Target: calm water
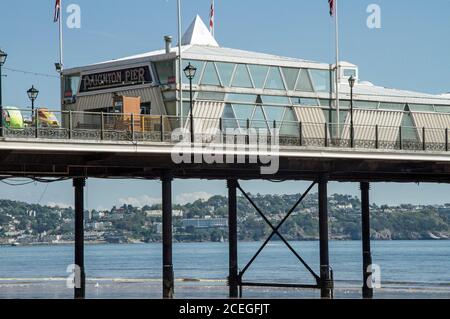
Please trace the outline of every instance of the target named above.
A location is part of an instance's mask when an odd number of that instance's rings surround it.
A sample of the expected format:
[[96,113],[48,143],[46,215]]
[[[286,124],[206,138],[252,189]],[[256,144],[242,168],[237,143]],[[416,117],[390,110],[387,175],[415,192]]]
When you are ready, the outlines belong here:
[[[396,241],[394,242],[372,242],[373,261],[381,267],[381,289],[374,291],[377,298],[450,298],[450,241]],[[138,244],[136,245],[86,245],[87,298],[161,298],[161,244]],[[73,246],[37,246],[35,247],[0,247],[0,298],[72,298],[72,290],[65,287],[66,267],[73,262]],[[175,285],[177,298],[222,298],[227,296],[226,278],[228,270],[228,243],[180,243],[174,245],[174,268],[177,281]],[[281,242],[275,242],[268,245],[247,272],[244,279],[248,281],[305,283],[314,283],[311,276]],[[362,273],[361,243],[357,241],[337,241],[330,243],[330,256],[337,288],[335,294],[336,298],[359,298]],[[315,290],[253,288],[244,290],[244,296],[251,298],[262,297],[275,298],[279,297],[292,298],[317,298],[320,294]],[[318,242],[294,242],[292,244],[309,265],[318,273],[319,257]],[[241,269],[259,247],[261,243],[239,243],[239,262]]]

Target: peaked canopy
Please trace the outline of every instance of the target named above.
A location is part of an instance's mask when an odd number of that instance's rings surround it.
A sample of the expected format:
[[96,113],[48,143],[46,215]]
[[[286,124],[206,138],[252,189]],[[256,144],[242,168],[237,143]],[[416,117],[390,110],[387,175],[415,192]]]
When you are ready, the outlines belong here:
[[219,47],[219,45],[206,26],[202,20],[198,14],[187,30],[183,36],[181,41],[181,45],[201,45],[208,46]]

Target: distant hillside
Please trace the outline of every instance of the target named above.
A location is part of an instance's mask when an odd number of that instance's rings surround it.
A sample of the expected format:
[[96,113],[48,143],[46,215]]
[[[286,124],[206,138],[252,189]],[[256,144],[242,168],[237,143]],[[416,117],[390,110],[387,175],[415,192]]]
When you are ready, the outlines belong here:
[[[0,199],[0,244],[18,243],[23,244],[48,243],[61,243],[73,241],[73,222],[74,212],[72,208],[51,207]],[[378,205],[371,205],[371,238],[380,240],[423,239],[450,239],[450,204],[425,206],[403,205],[398,206]],[[161,237],[161,227],[160,205],[137,208],[130,205],[125,205],[119,208],[115,207],[108,211],[96,211],[86,212],[86,241],[106,242],[159,241]],[[227,238],[227,227],[203,228],[189,226],[185,223],[187,219],[206,220],[227,217],[227,198],[222,196],[214,196],[205,201],[200,200],[184,205],[174,205],[174,239],[181,241],[217,241]],[[329,199],[330,238],[359,240],[361,236],[360,217],[360,202],[358,198],[346,195],[333,194]],[[317,194],[310,194],[298,207],[280,230],[288,240],[316,240],[318,236],[318,208]],[[238,197],[239,236],[240,240],[254,241],[266,239],[271,230],[244,197]],[[252,195],[256,203],[273,223],[277,224],[301,195]]]

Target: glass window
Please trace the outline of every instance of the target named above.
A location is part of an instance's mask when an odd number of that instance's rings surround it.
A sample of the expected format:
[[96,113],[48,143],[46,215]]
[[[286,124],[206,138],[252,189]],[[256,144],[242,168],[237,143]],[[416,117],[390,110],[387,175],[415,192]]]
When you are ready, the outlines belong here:
[[355,108],[368,109],[377,109],[379,104],[378,102],[364,101],[354,101],[354,106]]
[[273,106],[264,106],[264,110],[266,114],[267,118],[268,122],[269,120],[269,125],[272,126],[273,121],[277,121],[277,122],[282,120],[283,114],[286,108],[287,107]]
[[231,85],[231,80],[235,66],[235,64],[222,62],[216,62],[217,69],[218,69],[221,81],[223,86],[228,87]]
[[[332,106],[332,101],[334,100],[326,99],[319,99],[319,102],[320,106],[324,107],[328,107],[328,108]],[[341,104],[340,102],[340,106],[342,106]]]
[[435,105],[435,108],[436,112],[443,113],[450,113],[450,105]]
[[151,102],[145,102],[140,104],[140,114],[143,115],[151,115]]
[[240,120],[244,120],[251,119],[253,114],[253,111],[255,107],[254,105],[237,104],[233,104],[233,108],[235,112],[236,118]]
[[236,70],[234,77],[232,86],[235,87],[253,88],[253,86],[246,65],[242,64],[238,64]]
[[421,112],[419,111],[426,112],[434,112],[434,108],[433,105],[419,104],[408,104],[410,110],[412,111],[416,111]]
[[176,83],[175,63],[174,60],[167,60],[169,61],[165,61],[157,62],[155,63],[155,67],[157,72],[160,84],[171,84]]
[[286,84],[288,88],[288,90],[294,90],[298,75],[299,71],[299,69],[291,68],[282,68],[282,70]]
[[265,86],[266,89],[285,90],[284,84],[278,67],[271,67],[269,71],[269,73]]
[[405,108],[405,104],[395,103],[387,103],[383,102],[379,104],[379,109],[392,110],[396,110],[403,111]]
[[210,92],[200,91],[197,96],[197,99],[200,100],[222,101],[226,100],[225,99],[225,93],[215,92]]
[[263,88],[266,78],[269,67],[268,66],[256,65],[249,65],[249,67],[252,77],[254,84],[256,88]]
[[[204,61],[194,60],[183,60],[185,59],[182,60],[183,70],[191,63],[191,65],[197,68],[197,71],[195,76],[192,82],[194,86],[195,85],[198,85],[205,63]],[[184,71],[182,75],[181,74],[183,84],[189,84],[189,79],[184,75]]]
[[289,98],[284,96],[276,96],[262,95],[261,97],[264,104],[276,104],[289,105],[291,104]]
[[346,77],[350,78],[351,76],[356,77],[356,69],[346,68],[343,71],[344,77]]
[[207,62],[206,64],[204,73],[201,82],[202,85],[220,86],[220,81],[213,62]]
[[320,105],[317,99],[309,98],[305,98],[295,97],[297,98],[292,98],[293,103],[296,105],[317,106],[321,106]]
[[294,112],[292,108],[286,108],[285,114],[284,115],[282,124],[280,130],[280,135],[285,135],[298,136],[299,134],[299,128],[297,119]]
[[71,75],[65,77],[64,96],[66,98],[70,98],[77,95],[78,93],[79,86],[80,82],[80,76],[78,75]]
[[330,71],[326,70],[323,70],[311,69],[310,72],[315,92],[330,92],[331,90],[331,76]]
[[401,126],[402,126],[402,140],[417,140],[417,131],[414,124],[411,114],[409,112],[404,114]]
[[257,97],[257,95],[247,94],[235,94],[229,93],[231,94],[227,94],[226,100],[232,102],[243,102],[255,104]]
[[259,129],[259,128],[266,129],[268,128],[266,119],[263,111],[262,106],[256,106],[253,118],[251,122],[251,127]]
[[222,116],[223,122],[222,120],[224,130],[229,129],[234,129],[238,128],[238,126],[234,113],[233,109],[231,105],[227,103],[225,106],[224,111]]
[[296,90],[301,91],[308,92],[312,92],[314,91],[313,88],[308,71],[307,69],[302,69],[300,72],[300,74],[296,89]]
[[176,114],[176,101],[173,101],[169,102],[165,102],[166,109],[167,115],[171,116],[175,116]]

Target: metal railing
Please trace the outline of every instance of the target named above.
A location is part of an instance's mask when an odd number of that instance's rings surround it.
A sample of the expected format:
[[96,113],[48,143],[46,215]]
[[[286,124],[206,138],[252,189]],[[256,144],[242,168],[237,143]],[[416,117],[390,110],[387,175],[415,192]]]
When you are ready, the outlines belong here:
[[[434,128],[398,127],[374,125],[356,125],[352,126],[344,124],[289,122],[274,121],[270,123],[261,120],[208,118],[194,118],[194,141],[205,143],[229,143],[242,144],[265,143],[276,143],[282,146],[343,148],[418,151],[437,151],[444,152],[449,151],[449,128]],[[15,110],[21,113],[22,121],[5,120],[3,124],[3,137],[13,139],[37,139],[72,140],[149,142],[175,143],[180,141],[182,137],[187,138],[182,134],[172,134],[178,129],[183,128],[189,136],[186,140],[190,140],[190,121],[189,117],[161,116],[90,112],[66,111],[52,111],[42,114],[37,111],[32,114],[30,110]]]

